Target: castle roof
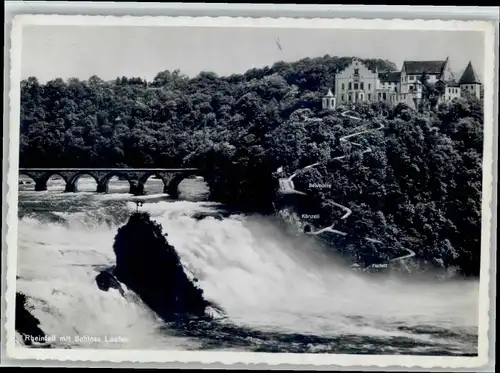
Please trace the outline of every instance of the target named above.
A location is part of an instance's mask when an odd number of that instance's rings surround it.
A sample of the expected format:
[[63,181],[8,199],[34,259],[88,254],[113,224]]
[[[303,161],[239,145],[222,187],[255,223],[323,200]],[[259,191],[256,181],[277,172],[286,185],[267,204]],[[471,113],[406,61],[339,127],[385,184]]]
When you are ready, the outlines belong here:
[[428,74],[441,74],[444,68],[447,61],[404,61],[403,68],[406,72],[406,74],[423,74],[424,72]]
[[399,82],[400,80],[401,72],[387,71],[389,72],[380,72],[378,75],[380,81],[383,82]]
[[332,92],[330,88],[328,91],[328,92],[325,97],[334,97],[334,96]]
[[447,80],[445,81],[441,79],[440,79],[436,81],[435,85],[437,86],[454,87],[460,87],[459,83],[458,83],[454,80]]
[[480,83],[480,81],[476,73],[475,72],[471,62],[469,62],[459,82],[461,84],[467,84]]

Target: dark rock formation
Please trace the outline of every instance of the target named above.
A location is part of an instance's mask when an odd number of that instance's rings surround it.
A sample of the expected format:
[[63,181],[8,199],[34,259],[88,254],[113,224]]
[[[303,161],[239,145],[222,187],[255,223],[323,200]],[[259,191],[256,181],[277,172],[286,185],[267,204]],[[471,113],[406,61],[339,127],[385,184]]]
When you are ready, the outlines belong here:
[[217,220],[222,221],[223,219],[223,218],[222,214],[214,212],[198,212],[194,214],[193,213],[192,217],[197,220],[199,221],[204,219],[208,217],[212,217]]
[[[152,221],[147,213],[134,213],[126,224],[118,230],[113,248],[116,256],[116,266],[113,273],[119,281],[125,284],[132,290],[153,310],[166,321],[181,321],[191,317],[203,318],[207,317],[206,308],[212,305],[203,298],[203,291],[195,286],[185,274],[179,257],[174,247],[169,244],[163,233],[160,225]],[[111,281],[104,275],[99,279],[104,287]]]
[[15,328],[18,333],[23,337],[24,344],[29,346],[33,344],[33,341],[45,342],[46,336],[45,334],[39,326],[40,321],[29,312],[26,307],[26,297],[23,293],[16,292],[15,319]]
[[101,271],[95,278],[97,285],[98,286],[100,290],[107,291],[110,289],[108,288],[114,288],[118,290],[123,297],[124,293],[124,292],[120,284],[117,280],[113,274],[107,271]]

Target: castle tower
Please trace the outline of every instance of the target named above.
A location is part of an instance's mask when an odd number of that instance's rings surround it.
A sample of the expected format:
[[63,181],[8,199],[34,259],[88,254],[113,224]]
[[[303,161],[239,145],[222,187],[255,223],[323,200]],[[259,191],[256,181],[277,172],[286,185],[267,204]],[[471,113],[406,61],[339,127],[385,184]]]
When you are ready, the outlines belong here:
[[478,76],[475,71],[473,67],[471,62],[469,62],[459,82],[461,90],[462,96],[474,96],[480,100],[481,94],[481,83]]
[[328,110],[334,110],[336,105],[336,101],[335,97],[331,91],[331,89],[329,89],[327,95],[323,97],[322,102],[322,108]]

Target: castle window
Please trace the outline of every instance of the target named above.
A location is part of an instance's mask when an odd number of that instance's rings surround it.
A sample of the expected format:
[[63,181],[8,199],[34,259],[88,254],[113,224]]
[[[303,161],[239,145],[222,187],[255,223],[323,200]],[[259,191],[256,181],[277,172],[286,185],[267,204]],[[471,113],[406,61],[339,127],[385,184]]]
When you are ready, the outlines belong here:
[[360,85],[361,90],[364,90],[364,82],[361,82]]
[[348,89],[351,90],[352,90],[352,84],[353,83],[349,82]]
[[341,100],[344,101],[345,99],[344,95],[342,93],[341,98]]
[[358,88],[358,83],[354,83],[354,90],[357,90]]
[[352,100],[352,95],[348,95],[348,101],[351,102]]
[[383,94],[383,99],[386,100],[387,98],[385,91]]
[[359,75],[359,70],[357,67],[355,70],[354,68],[354,73],[355,75]]
[[345,85],[346,84],[342,83],[342,90],[345,90]]
[[371,84],[368,84],[368,90],[371,90]]
[[371,99],[371,95],[372,94],[368,93],[368,98],[369,102]]

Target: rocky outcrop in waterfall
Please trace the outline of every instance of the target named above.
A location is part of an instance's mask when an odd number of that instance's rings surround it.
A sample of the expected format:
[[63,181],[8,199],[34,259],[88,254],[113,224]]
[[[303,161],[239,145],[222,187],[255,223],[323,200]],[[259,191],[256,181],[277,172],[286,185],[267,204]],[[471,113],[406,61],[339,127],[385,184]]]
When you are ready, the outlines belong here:
[[[212,306],[203,296],[203,291],[194,285],[192,281],[187,277],[175,248],[169,244],[160,225],[150,219],[148,213],[135,213],[130,218],[127,224],[118,229],[113,248],[116,256],[116,265],[113,271],[115,278],[135,292],[143,301],[148,306],[166,321],[181,321],[185,319],[194,317],[201,318],[207,317],[207,307]],[[107,277],[101,275],[98,282],[112,285]]]
[[43,330],[39,327],[40,321],[27,310],[26,297],[23,293],[16,292],[15,319],[15,328],[22,338],[22,343],[25,345],[30,346],[35,343],[42,344],[47,342],[47,338]]

